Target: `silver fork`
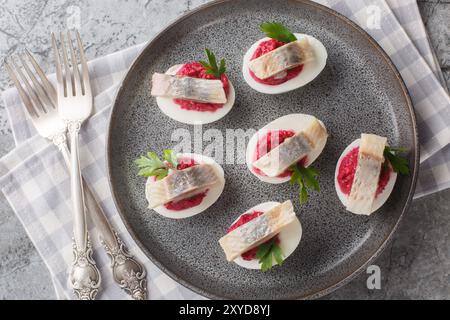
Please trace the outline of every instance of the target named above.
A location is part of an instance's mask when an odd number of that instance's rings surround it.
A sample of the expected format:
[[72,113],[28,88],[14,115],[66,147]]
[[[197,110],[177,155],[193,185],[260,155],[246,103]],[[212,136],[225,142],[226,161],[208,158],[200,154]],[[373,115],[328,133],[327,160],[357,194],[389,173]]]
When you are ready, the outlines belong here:
[[[19,93],[31,121],[40,135],[52,141],[62,153],[67,166],[70,167],[70,154],[67,146],[66,135],[66,124],[60,119],[56,107],[57,95],[55,89],[30,53],[26,50],[24,55],[19,56],[21,67],[16,62],[17,58],[12,58],[5,62],[5,66]],[[146,299],[146,272],[143,266],[131,255],[127,251],[123,242],[108,222],[102,210],[98,205],[90,189],[84,183],[84,190],[86,202],[86,209],[91,220],[99,232],[100,241],[111,259],[111,266],[114,279],[118,285],[135,299]],[[31,68],[36,72],[37,77],[32,73]],[[92,297],[89,293],[86,298]],[[91,252],[87,256],[91,257]],[[77,297],[84,298],[82,295]]]
[[76,295],[83,299],[94,299],[100,286],[101,276],[92,257],[92,249],[86,224],[85,203],[79,161],[79,155],[78,136],[81,125],[90,115],[92,111],[93,99],[91,91],[87,67],[79,37],[77,37],[82,67],[81,78],[78,68],[78,64],[70,37],[70,33],[67,34],[71,57],[72,66],[70,66],[63,33],[60,36],[60,42],[63,55],[63,64],[61,64],[59,52],[54,34],[52,32],[52,41],[55,59],[57,82],[57,104],[59,116],[66,124],[69,133],[71,150],[70,157],[70,180],[73,215],[74,249],[74,259],[70,276],[70,280]]

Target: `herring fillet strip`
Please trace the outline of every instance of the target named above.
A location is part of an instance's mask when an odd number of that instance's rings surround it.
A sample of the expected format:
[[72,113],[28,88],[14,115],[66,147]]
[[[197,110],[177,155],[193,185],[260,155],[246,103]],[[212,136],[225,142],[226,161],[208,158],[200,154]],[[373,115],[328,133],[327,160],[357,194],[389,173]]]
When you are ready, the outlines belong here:
[[373,134],[366,134],[362,133],[361,136],[360,147],[359,152],[381,161],[384,161],[384,150],[387,142],[387,138],[383,137]]
[[254,162],[253,166],[261,171],[269,177],[275,177],[282,173],[290,166],[308,154],[313,148],[311,143],[303,132],[300,132],[287,140]]
[[295,220],[296,216],[292,206],[292,202],[289,200],[274,207],[260,216],[231,231],[220,239],[219,242],[225,253],[227,261],[232,261],[243,253],[251,249],[268,240],[280,232],[282,228],[286,226]]
[[292,137],[287,139],[281,144],[271,150],[253,163],[253,166],[257,168],[270,177],[276,177],[287,169],[293,164],[300,160],[314,149],[315,145],[327,136],[326,130],[317,119],[313,119],[305,128],[305,129]]
[[154,208],[185,195],[193,195],[197,191],[201,190],[218,182],[219,178],[213,166],[209,164],[201,164],[182,170],[175,170],[166,177],[147,186],[147,199],[149,202],[149,208]]
[[248,65],[251,71],[260,79],[266,79],[288,69],[298,66],[311,60],[314,58],[314,53],[312,47],[311,47],[307,38],[304,37],[300,39],[289,43],[267,53],[255,59],[250,61]]
[[355,173],[354,179],[349,197],[348,196],[347,210],[353,213],[358,214],[370,215],[375,198],[382,164],[384,160],[383,154],[387,139],[373,134],[362,134],[358,154],[358,162]]
[[224,91],[222,82],[220,80],[208,79],[203,79],[157,73],[154,73],[152,77],[152,82],[151,95],[153,96],[189,100],[208,103],[226,103],[227,99]]

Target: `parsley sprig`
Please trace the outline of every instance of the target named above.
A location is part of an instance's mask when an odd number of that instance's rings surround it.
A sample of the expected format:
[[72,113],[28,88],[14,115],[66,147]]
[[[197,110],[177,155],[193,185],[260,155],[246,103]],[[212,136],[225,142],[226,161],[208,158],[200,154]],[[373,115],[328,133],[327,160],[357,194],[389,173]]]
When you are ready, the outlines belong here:
[[274,22],[265,22],[260,25],[260,30],[265,33],[267,37],[287,43],[292,42],[297,40],[296,36],[286,27],[280,23]]
[[408,160],[398,155],[400,153],[408,151],[408,149],[404,148],[399,148],[386,146],[384,150],[384,156],[385,158],[384,167],[388,166],[388,162],[389,162],[395,172],[405,175],[409,175],[409,171]]
[[157,180],[160,180],[167,176],[169,172],[169,168],[175,170],[177,167],[177,159],[176,155],[173,150],[165,149],[163,152],[163,159],[161,160],[155,152],[147,152],[147,154],[142,156],[135,160],[135,164],[139,167],[138,175],[146,177],[155,176]]
[[220,78],[222,74],[226,73],[225,59],[222,58],[219,63],[218,67],[217,62],[215,55],[207,48],[205,50],[208,60],[208,62],[201,60],[199,62],[206,70],[205,72],[208,74],[213,75],[217,78]]
[[272,268],[273,263],[273,259],[275,259],[276,264],[281,266],[283,264],[284,258],[282,251],[280,247],[277,243],[275,237],[269,241],[260,245],[257,250],[256,257],[261,265],[261,269],[263,272],[267,271]]
[[307,202],[309,197],[308,193],[308,189],[311,188],[318,192],[320,191],[320,187],[319,183],[316,178],[319,174],[319,171],[317,169],[310,167],[306,168],[298,164],[294,164],[289,169],[292,173],[290,181],[291,185],[298,184],[299,188],[300,204],[301,205]]

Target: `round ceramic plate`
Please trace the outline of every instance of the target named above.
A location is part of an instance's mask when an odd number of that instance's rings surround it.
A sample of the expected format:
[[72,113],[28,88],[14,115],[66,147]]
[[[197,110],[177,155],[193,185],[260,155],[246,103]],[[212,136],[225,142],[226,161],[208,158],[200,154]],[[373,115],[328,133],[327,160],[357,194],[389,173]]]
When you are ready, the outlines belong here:
[[[418,149],[415,119],[406,89],[396,69],[375,41],[349,20],[331,10],[308,1],[250,0],[219,1],[205,6],[186,15],[168,27],[149,43],[130,68],[117,95],[112,111],[107,141],[107,160],[109,179],[115,203],[128,230],[149,258],[172,278],[202,295],[212,298],[250,298],[271,299],[314,298],[326,294],[352,278],[377,256],[394,232],[412,197],[417,174]],[[304,113],[314,115],[325,123],[330,135],[323,153],[312,166],[320,170],[321,194],[312,192],[308,203],[300,208],[296,187],[288,184],[276,185],[263,183],[250,173],[242,158],[239,164],[223,164],[226,180],[224,192],[217,202],[203,213],[188,219],[175,220],[166,218],[149,209],[144,194],[145,179],[136,175],[137,171],[133,161],[140,155],[150,150],[160,152],[175,145],[180,131],[194,133],[194,127],[179,123],[163,115],[150,93],[152,73],[165,71],[172,65],[204,58],[204,47],[210,48],[217,56],[226,58],[228,75],[235,87],[237,99],[232,110],[223,119],[202,127],[203,132],[213,128],[225,133],[226,129],[258,129],[277,118],[290,113]],[[294,31],[312,35],[321,41],[328,50],[328,64],[316,79],[304,87],[281,95],[267,95],[256,92],[245,83],[241,69],[243,56],[252,43],[263,37],[258,26],[262,21],[279,21]],[[334,189],[334,175],[336,162],[347,145],[360,136],[361,131],[387,136],[390,144],[409,148],[410,176],[399,176],[393,194],[382,208],[370,216],[358,216],[345,211]],[[303,237],[298,247],[282,266],[265,272],[244,269],[233,263],[228,263],[218,242],[232,222],[249,208],[266,201],[283,201],[291,198],[303,227]]]

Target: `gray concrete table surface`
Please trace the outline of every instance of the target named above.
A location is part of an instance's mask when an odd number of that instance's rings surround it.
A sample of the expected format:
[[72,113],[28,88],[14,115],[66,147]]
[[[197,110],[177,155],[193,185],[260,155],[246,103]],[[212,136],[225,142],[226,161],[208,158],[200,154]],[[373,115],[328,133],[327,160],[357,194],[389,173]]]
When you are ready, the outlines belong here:
[[[91,0],[42,0],[36,1],[0,0],[0,61],[26,46],[35,54],[45,70],[53,71],[49,31],[63,30],[67,23],[79,24],[89,58],[95,58],[146,41],[178,16],[209,0],[127,0],[123,1]],[[415,201],[390,245],[375,262],[381,269],[381,290],[369,290],[366,286],[367,274],[363,273],[348,284],[329,295],[325,299],[450,299],[450,189]],[[55,294],[48,270],[2,194],[0,200],[0,299],[55,299]],[[450,0],[419,0],[419,7],[448,86],[450,85]],[[8,125],[5,108],[0,101],[0,156],[4,155],[14,147],[11,131]],[[8,88],[11,84],[0,63],[0,91]]]

